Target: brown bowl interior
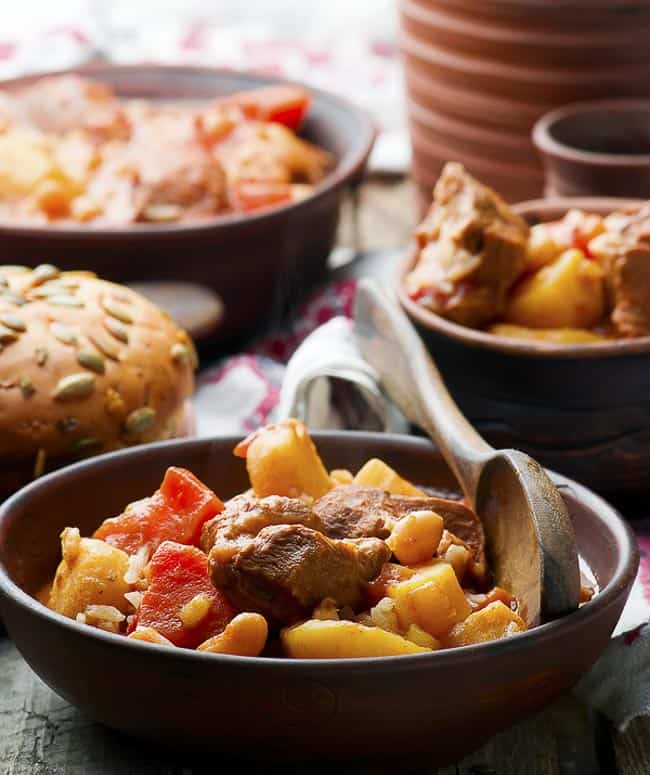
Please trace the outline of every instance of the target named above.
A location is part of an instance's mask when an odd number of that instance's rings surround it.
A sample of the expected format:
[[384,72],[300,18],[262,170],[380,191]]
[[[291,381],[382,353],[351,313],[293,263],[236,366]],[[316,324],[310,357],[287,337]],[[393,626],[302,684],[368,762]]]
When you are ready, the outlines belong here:
[[[98,227],[81,225],[39,226],[0,224],[0,239],[3,245],[3,261],[33,265],[47,260],[65,269],[89,268],[105,278],[121,282],[160,280],[194,282],[213,288],[224,302],[224,317],[216,335],[227,343],[244,336],[272,317],[280,317],[289,300],[296,300],[321,277],[336,236],[340,204],[346,189],[359,183],[375,138],[374,126],[365,113],[343,99],[312,88],[312,105],[300,134],[331,152],[337,165],[305,200],[252,214],[232,214],[196,223]],[[129,66],[96,66],[77,71],[111,85],[119,96],[178,101],[205,101],[217,96],[278,82],[275,78],[214,68],[149,65]],[[15,89],[44,75],[40,73],[0,83],[1,89]]]
[[[594,358],[650,352],[650,336],[589,344],[563,344],[518,340],[492,334],[452,322],[414,302],[408,295],[404,285],[406,276],[415,265],[418,255],[415,246],[411,243],[399,268],[397,290],[400,301],[409,315],[419,325],[456,341],[477,347],[492,349],[502,353],[535,357],[572,358]],[[546,199],[532,200],[514,205],[513,209],[531,223],[551,221],[562,217],[570,209],[575,208],[604,215],[616,210],[629,210],[637,208],[643,204],[643,200],[591,197],[550,197]]]
[[[447,764],[482,744],[489,736],[536,710],[569,687],[592,665],[607,643],[634,580],[638,559],[633,537],[612,508],[584,487],[557,477],[575,525],[580,553],[598,580],[601,590],[594,600],[570,616],[500,642],[411,657],[332,661],[297,661],[224,657],[140,643],[79,625],[46,609],[29,596],[53,573],[58,557],[58,535],[63,527],[74,523],[86,534],[129,501],[147,495],[157,486],[167,465],[186,465],[226,498],[247,486],[244,465],[230,453],[236,438],[219,438],[159,444],[104,456],[68,468],[37,481],[0,507],[0,612],[15,643],[34,671],[63,697],[106,724],[144,738],[185,746],[217,748],[281,757],[357,757],[399,755],[425,756],[429,766]],[[434,448],[424,440],[380,434],[332,432],[314,435],[327,466],[357,468],[371,456],[379,456],[419,484],[453,487],[451,474]]]

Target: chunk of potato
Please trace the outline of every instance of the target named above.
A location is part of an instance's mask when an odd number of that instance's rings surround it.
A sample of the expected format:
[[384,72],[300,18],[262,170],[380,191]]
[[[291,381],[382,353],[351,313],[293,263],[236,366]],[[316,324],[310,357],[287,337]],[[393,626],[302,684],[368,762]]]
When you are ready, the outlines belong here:
[[154,628],[138,626],[134,631],[127,636],[128,638],[154,644],[173,646],[174,644],[156,630]]
[[208,639],[198,646],[197,650],[218,654],[226,654],[244,656],[258,656],[264,649],[268,635],[268,626],[265,618],[261,614],[245,612],[234,617],[226,626],[223,632]]
[[531,227],[526,247],[526,269],[529,271],[535,271],[539,269],[543,266],[554,261],[563,250],[569,246],[564,246],[554,238],[553,232],[546,223],[539,223]]
[[58,566],[52,586],[48,606],[59,613],[72,618],[84,612],[89,605],[113,606],[126,615],[130,612],[130,605],[124,595],[130,591],[130,585],[125,582],[124,576],[128,569],[129,559],[127,554],[101,540],[88,538],[80,538],[77,528],[66,528],[61,536],[63,558]]
[[441,642],[437,639],[414,624],[408,628],[405,636],[407,639],[416,644],[434,650],[441,648]]
[[471,613],[471,608],[459,583],[453,567],[445,562],[435,561],[423,567],[411,578],[388,587],[388,595],[395,601],[395,609],[402,629],[406,630],[414,623],[433,636],[438,637],[450,631],[453,626],[462,621]]
[[338,486],[352,484],[354,479],[353,474],[349,470],[345,469],[335,469],[330,472],[330,479],[334,487]]
[[534,329],[512,324],[494,324],[487,329],[492,334],[518,339],[545,341],[561,344],[587,344],[597,342],[606,341],[607,338],[584,329],[571,328]]
[[444,526],[444,519],[434,511],[426,510],[411,512],[396,523],[389,537],[386,542],[400,563],[407,565],[422,563],[432,558],[440,542]]
[[316,499],[329,491],[333,485],[304,424],[292,419],[282,423],[269,425],[252,434],[235,448],[235,455],[245,458],[250,481],[256,496],[261,497],[276,495],[291,497],[309,496]]
[[284,629],[280,634],[285,653],[290,657],[304,659],[326,659],[394,656],[431,652],[430,648],[420,646],[399,635],[382,629],[344,620],[309,620],[303,623]]
[[383,489],[394,495],[421,496],[426,495],[423,491],[417,488],[411,483],[402,477],[393,469],[380,459],[374,458],[367,461],[354,477],[353,484],[358,486],[378,488]]
[[524,621],[513,611],[501,601],[496,601],[471,614],[462,622],[454,626],[444,641],[447,647],[461,646],[475,644],[500,639],[516,633],[525,631],[527,627]]
[[506,321],[518,325],[533,328],[590,328],[601,320],[605,312],[604,272],[596,262],[587,259],[582,251],[574,248],[564,252],[554,261],[526,279],[512,290],[504,315]]

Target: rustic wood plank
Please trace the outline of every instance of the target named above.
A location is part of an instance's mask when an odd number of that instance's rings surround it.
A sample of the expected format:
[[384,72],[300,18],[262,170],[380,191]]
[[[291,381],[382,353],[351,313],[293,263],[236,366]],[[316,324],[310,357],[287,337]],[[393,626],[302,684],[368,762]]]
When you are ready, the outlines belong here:
[[613,741],[617,766],[620,773],[624,775],[648,775],[650,771],[650,718],[645,717],[634,719],[622,733],[613,732]]

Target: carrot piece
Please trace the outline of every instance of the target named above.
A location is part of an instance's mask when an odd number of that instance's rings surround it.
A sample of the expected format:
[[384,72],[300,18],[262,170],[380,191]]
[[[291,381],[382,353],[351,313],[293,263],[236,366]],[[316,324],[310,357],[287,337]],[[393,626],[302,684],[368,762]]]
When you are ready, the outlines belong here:
[[147,543],[153,552],[163,541],[170,540],[185,544],[198,545],[203,524],[223,510],[223,503],[211,490],[190,472],[183,468],[169,467],[160,487],[152,496],[132,503],[121,515],[105,520],[93,535],[132,555]]
[[141,628],[151,628],[176,646],[194,648],[208,639],[223,632],[226,626],[238,612],[224,595],[214,587],[208,573],[208,557],[196,547],[166,541],[158,547],[149,564],[149,585],[129,626],[129,632],[135,632]]

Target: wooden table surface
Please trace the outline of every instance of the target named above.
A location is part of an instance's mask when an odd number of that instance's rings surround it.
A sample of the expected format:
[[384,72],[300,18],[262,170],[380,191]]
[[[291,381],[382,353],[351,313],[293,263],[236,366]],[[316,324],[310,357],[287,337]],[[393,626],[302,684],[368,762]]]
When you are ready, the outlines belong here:
[[[206,760],[193,760],[189,754],[163,754],[95,723],[57,696],[32,673],[9,639],[0,635],[0,775],[202,775],[217,773],[230,765],[242,767],[242,763],[217,757]],[[646,775],[650,775],[650,719],[633,721],[624,734],[616,732],[606,719],[589,711],[572,695],[567,695],[540,714],[497,736],[481,749],[456,765],[439,770],[423,767],[412,770],[399,766],[400,771],[447,775]],[[350,202],[346,206],[340,232],[342,245],[360,249],[395,248],[405,244],[415,219],[411,185],[403,180],[374,180],[366,183],[357,196],[357,206]],[[395,764],[387,764],[385,768],[358,762],[344,764],[310,764],[284,766],[280,769],[263,765],[264,773],[324,773],[333,771],[358,775],[395,771]]]

